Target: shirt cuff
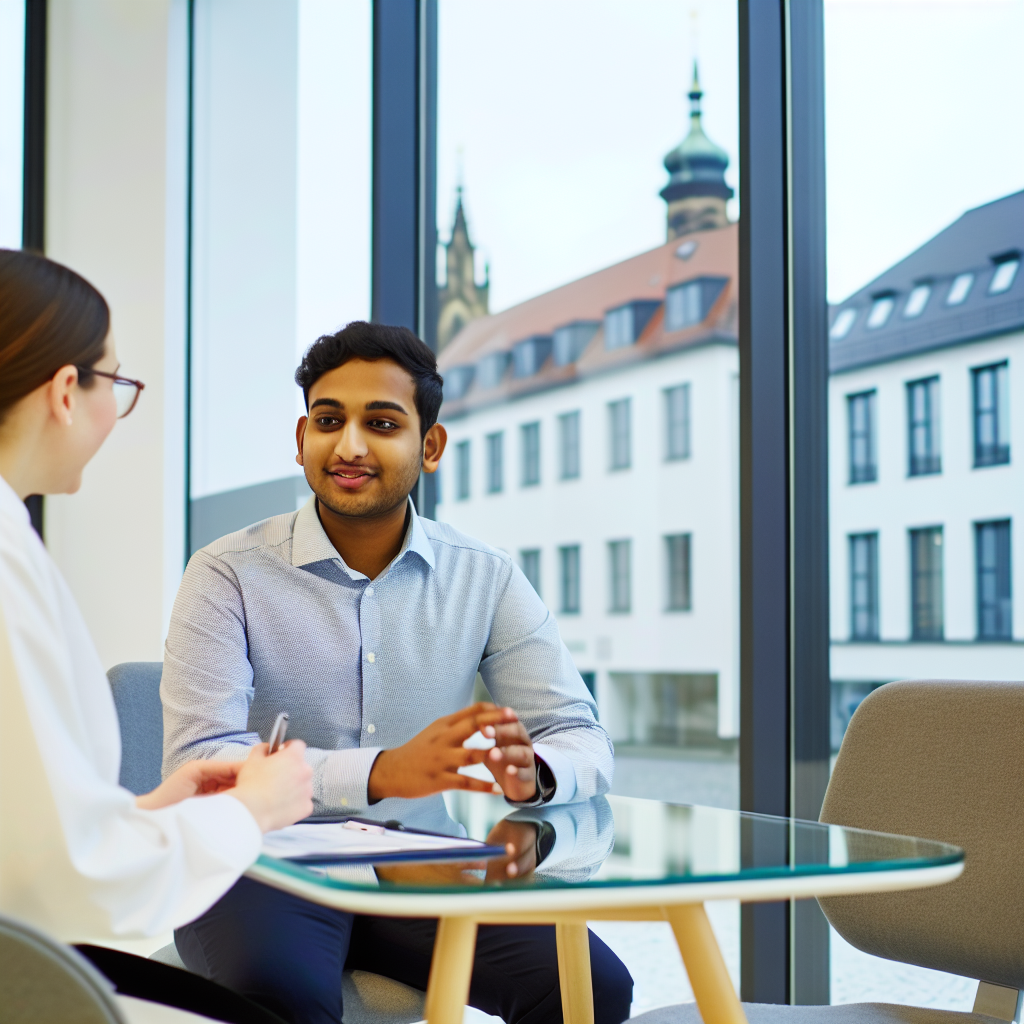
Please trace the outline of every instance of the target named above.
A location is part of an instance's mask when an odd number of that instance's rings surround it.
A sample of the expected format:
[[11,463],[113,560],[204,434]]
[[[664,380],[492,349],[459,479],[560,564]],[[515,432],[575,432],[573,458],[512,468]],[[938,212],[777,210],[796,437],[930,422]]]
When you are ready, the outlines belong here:
[[383,748],[361,747],[330,752],[325,759],[320,779],[320,792],[315,794],[318,805],[315,813],[337,813],[354,812],[369,806],[368,779],[374,763]]
[[555,793],[546,806],[571,802],[576,797],[577,783],[574,766],[568,756],[556,748],[543,742],[533,743],[534,755],[545,762],[553,774],[556,784]]
[[262,844],[262,831],[249,809],[229,792],[209,796],[192,798],[172,807],[187,807],[190,824],[200,831],[207,846],[218,853],[229,865],[240,873],[252,865],[259,855]]

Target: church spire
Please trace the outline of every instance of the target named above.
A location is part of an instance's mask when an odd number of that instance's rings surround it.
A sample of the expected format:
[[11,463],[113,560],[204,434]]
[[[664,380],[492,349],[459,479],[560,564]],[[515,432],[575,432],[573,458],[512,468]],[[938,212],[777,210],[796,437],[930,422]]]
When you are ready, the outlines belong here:
[[729,163],[728,154],[709,139],[703,131],[701,103],[703,92],[699,79],[698,65],[695,59],[693,67],[693,79],[688,96],[690,103],[690,129],[685,139],[665,157],[664,164],[671,178],[660,194],[667,204],[667,236],[669,240],[694,231],[722,227],[727,224],[726,203],[735,193],[723,179]]
[[439,352],[472,320],[488,314],[489,288],[489,267],[483,284],[477,284],[475,274],[475,249],[470,238],[463,200],[463,188],[460,162],[455,208],[449,242],[445,246],[446,283],[438,288],[438,324],[437,335]]

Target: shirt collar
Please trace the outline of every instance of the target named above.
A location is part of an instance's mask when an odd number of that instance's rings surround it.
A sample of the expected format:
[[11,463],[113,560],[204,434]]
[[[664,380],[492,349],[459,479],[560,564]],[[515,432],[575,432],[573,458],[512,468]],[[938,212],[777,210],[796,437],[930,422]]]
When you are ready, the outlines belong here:
[[[346,565],[324,531],[317,512],[314,494],[298,512],[293,529],[292,556],[292,565],[298,567],[321,561],[337,561],[354,578],[362,578],[363,574],[353,571]],[[420,519],[409,498],[410,510],[410,524],[406,531],[400,551],[390,565],[395,565],[409,552],[416,554],[432,569],[436,568],[433,548]]]
[[0,512],[13,517],[23,523],[31,522],[27,506],[21,500],[6,480],[0,475]]

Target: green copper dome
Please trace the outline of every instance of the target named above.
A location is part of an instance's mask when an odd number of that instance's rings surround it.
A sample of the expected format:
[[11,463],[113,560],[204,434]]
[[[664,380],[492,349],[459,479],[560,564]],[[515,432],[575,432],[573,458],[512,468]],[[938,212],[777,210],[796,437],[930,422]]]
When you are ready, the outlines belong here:
[[703,94],[699,82],[697,65],[695,60],[693,81],[689,95],[691,103],[690,130],[685,139],[664,157],[664,165],[670,176],[670,180],[660,194],[666,202],[691,196],[710,196],[726,199],[731,199],[735,192],[725,182],[724,175],[729,163],[728,154],[707,137],[702,128],[700,102]]

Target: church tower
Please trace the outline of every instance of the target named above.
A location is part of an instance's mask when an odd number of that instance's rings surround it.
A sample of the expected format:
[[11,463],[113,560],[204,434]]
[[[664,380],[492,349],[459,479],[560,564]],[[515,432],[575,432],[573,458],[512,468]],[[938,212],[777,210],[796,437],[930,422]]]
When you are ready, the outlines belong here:
[[689,132],[685,139],[663,159],[670,176],[669,182],[660,194],[667,204],[667,241],[695,231],[724,227],[729,223],[726,211],[726,201],[734,196],[734,190],[725,183],[724,175],[729,162],[728,154],[705,136],[701,121],[701,89],[695,60],[693,81],[689,95],[691,106]]
[[442,351],[468,322],[488,315],[489,271],[482,285],[476,284],[474,262],[475,250],[469,236],[462,200],[462,184],[457,187],[457,202],[450,240],[445,246],[446,254],[446,273],[445,284],[438,288],[438,315],[437,338],[438,353]]

